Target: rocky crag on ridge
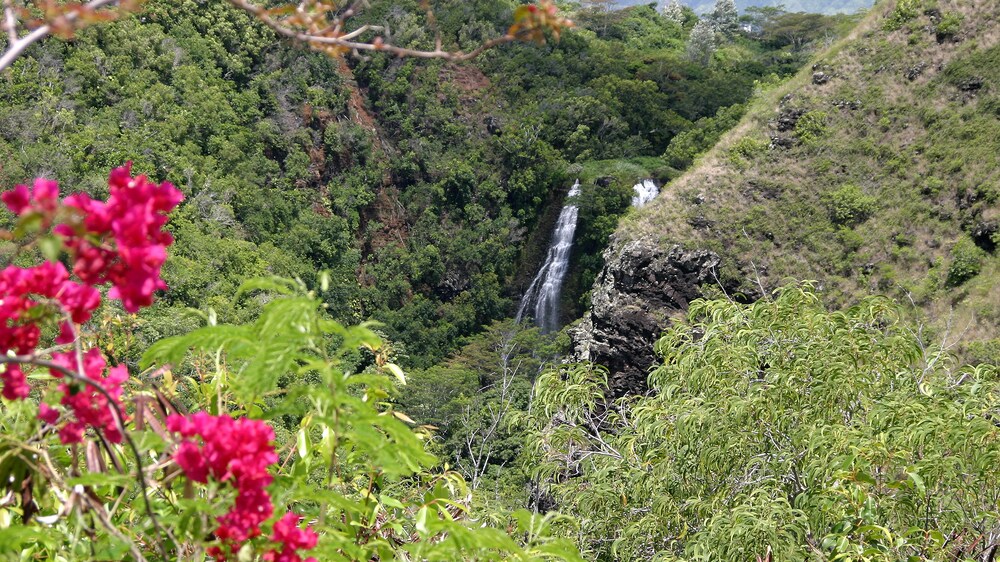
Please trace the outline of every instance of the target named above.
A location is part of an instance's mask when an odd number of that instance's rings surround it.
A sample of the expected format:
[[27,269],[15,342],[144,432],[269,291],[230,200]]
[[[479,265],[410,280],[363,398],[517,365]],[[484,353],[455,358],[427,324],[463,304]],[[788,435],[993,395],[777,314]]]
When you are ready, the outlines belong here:
[[984,0],[931,0],[924,2],[888,2],[878,5],[850,36],[821,55],[795,79],[757,98],[743,120],[688,172],[666,186],[658,200],[623,221],[605,254],[606,263],[593,288],[591,310],[573,332],[577,357],[607,366],[615,395],[646,392],[645,378],[655,359],[652,346],[672,316],[706,292],[757,297],[791,280],[813,279],[831,306],[850,304],[867,294],[888,294],[924,323],[926,343],[951,349],[970,362],[998,361],[990,349],[1000,349],[1000,291],[991,280],[1000,272],[996,251],[1000,218],[1000,30],[1000,3]]

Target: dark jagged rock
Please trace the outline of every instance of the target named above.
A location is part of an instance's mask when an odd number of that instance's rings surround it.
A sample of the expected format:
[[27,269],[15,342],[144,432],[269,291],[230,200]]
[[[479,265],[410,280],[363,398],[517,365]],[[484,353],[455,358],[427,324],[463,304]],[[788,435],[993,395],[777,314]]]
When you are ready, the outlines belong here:
[[957,86],[962,92],[975,92],[981,89],[985,83],[983,77],[973,76],[960,81]]
[[831,104],[839,109],[845,109],[855,111],[861,109],[863,105],[861,100],[836,100]]
[[699,215],[689,218],[689,224],[697,230],[710,230],[715,223],[703,215]]
[[614,177],[608,176],[603,177],[599,177],[594,180],[594,184],[600,187],[604,187],[605,188],[610,186],[614,180]]
[[816,85],[822,85],[828,83],[832,76],[824,72],[815,72],[812,76],[812,83]]
[[991,253],[996,250],[997,245],[995,240],[1000,227],[996,221],[979,221],[974,225],[970,234],[975,244],[982,249]]
[[773,150],[774,149],[788,149],[794,146],[796,140],[790,137],[780,136],[773,136],[770,143],[769,148]]
[[678,246],[665,250],[652,241],[637,239],[619,248],[614,244],[604,253],[606,263],[593,288],[591,310],[572,334],[578,359],[603,365],[610,370],[609,385],[614,397],[648,392],[647,375],[655,360],[653,345],[667,326],[669,315],[687,308],[688,304],[701,295],[703,285],[717,283],[716,272],[721,260],[717,254],[706,250],[686,250]]
[[756,199],[761,198],[771,200],[779,198],[783,192],[783,188],[779,184],[759,179],[750,179],[745,182],[742,192],[744,196]]
[[906,71],[905,75],[908,80],[913,81],[921,75],[922,75],[928,64],[924,62],[920,62],[920,63],[910,68]]
[[501,120],[494,116],[488,116],[484,118],[484,123],[487,128],[487,131],[492,135],[497,136],[501,135],[503,131],[502,126]]
[[436,288],[435,292],[443,301],[448,302],[452,300],[471,287],[471,281],[468,275],[462,272],[454,270],[448,270],[445,274]]
[[799,120],[807,111],[803,109],[785,109],[779,113],[778,117],[775,123],[775,128],[780,132],[793,131]]

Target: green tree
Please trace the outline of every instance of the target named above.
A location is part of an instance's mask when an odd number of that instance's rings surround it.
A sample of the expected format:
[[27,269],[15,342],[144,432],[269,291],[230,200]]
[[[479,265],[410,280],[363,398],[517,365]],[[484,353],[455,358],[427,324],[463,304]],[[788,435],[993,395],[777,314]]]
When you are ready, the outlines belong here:
[[853,308],[829,313],[809,284],[779,290],[774,297],[745,306],[725,299],[693,302],[686,319],[673,325],[656,345],[663,363],[649,375],[651,396],[606,400],[606,372],[589,365],[567,365],[541,376],[535,390],[531,465],[561,509],[579,518],[582,546],[596,560],[752,560],[772,552],[775,560],[942,560],[952,552],[970,552],[1000,524],[992,505],[1000,490],[994,459],[1000,457],[999,432],[992,413],[999,388],[996,365],[956,368],[948,356],[914,336],[918,330],[901,320],[898,308],[884,298],[868,298]]
[[707,66],[717,46],[716,32],[713,24],[703,18],[695,25],[690,34],[687,46],[687,54],[690,60],[703,66]]
[[795,51],[802,51],[809,43],[825,36],[833,36],[838,18],[820,14],[796,12],[792,13],[781,14],[774,18],[769,26],[763,29],[764,38],[775,46],[789,46]]

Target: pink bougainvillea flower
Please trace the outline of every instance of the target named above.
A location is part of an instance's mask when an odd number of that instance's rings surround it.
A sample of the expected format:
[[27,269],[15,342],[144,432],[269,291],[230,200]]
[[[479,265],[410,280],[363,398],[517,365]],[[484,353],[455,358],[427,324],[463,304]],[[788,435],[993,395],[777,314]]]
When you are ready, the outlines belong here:
[[39,212],[48,219],[52,218],[59,205],[59,190],[57,182],[49,180],[38,178],[31,189],[24,185],[18,185],[12,190],[3,193],[0,197],[8,208],[18,216],[33,212]]
[[[60,402],[72,416],[62,427],[59,434],[61,441],[66,444],[82,442],[86,427],[92,427],[101,431],[110,442],[119,443],[123,437],[108,397],[109,396],[120,409],[120,399],[122,392],[122,386],[128,379],[128,370],[123,366],[111,367],[105,376],[106,362],[98,349],[91,349],[83,355],[83,366],[81,374],[95,383],[107,392],[107,396],[95,389],[92,385],[74,381],[67,381],[60,384],[59,391],[63,393]],[[76,373],[79,369],[74,353],[54,353],[52,362]],[[59,371],[53,371],[53,375],[63,378]]]
[[162,228],[167,223],[167,214],[183,200],[183,195],[170,183],[153,184],[144,176],[132,177],[130,164],[111,171],[108,182],[110,194],[106,202],[95,201],[85,194],[78,194],[66,198],[64,204],[83,213],[82,231],[66,223],[56,226],[56,232],[61,235],[75,260],[73,271],[87,284],[112,283],[109,298],[120,300],[127,311],[133,312],[152,303],[154,291],[166,289],[166,285],[160,276],[161,268],[166,259],[166,248],[172,244],[174,238]]
[[59,416],[59,411],[43,402],[39,404],[39,409],[38,418],[50,425],[54,425],[57,423]]
[[16,215],[23,215],[30,207],[31,194],[26,185],[18,185],[13,189],[3,193],[0,197],[7,207]]
[[18,365],[11,364],[7,364],[3,373],[0,373],[0,378],[3,382],[3,389],[2,393],[3,397],[9,400],[18,400],[26,398],[30,394],[30,389],[25,376]]
[[[304,562],[297,552],[299,550],[309,550],[314,548],[318,541],[318,536],[310,527],[300,528],[299,524],[302,518],[293,512],[287,512],[279,521],[275,522],[270,539],[281,546],[264,554],[263,560],[267,562]],[[315,558],[307,558],[305,562],[315,562]]]
[[[63,265],[57,262],[45,262],[37,266],[29,268],[10,266],[0,272],[0,349],[0,353],[13,352],[21,355],[30,353],[38,344],[41,334],[37,321],[36,307],[56,304],[75,322],[82,323],[88,321],[100,303],[100,293],[94,288],[69,280],[68,273]],[[60,339],[72,337],[64,333]]]
[[218,560],[226,560],[231,553],[238,551],[241,544],[261,534],[261,525],[273,515],[273,504],[266,489],[273,479],[268,468],[279,460],[273,446],[274,430],[262,421],[243,418],[235,420],[228,416],[213,416],[204,412],[199,412],[190,416],[171,415],[167,420],[168,430],[179,434],[182,439],[174,453],[173,457],[189,479],[206,484],[210,478],[217,482],[229,484],[236,490],[237,494],[234,504],[227,513],[218,518],[218,526],[214,533],[223,546],[214,547],[209,553]]

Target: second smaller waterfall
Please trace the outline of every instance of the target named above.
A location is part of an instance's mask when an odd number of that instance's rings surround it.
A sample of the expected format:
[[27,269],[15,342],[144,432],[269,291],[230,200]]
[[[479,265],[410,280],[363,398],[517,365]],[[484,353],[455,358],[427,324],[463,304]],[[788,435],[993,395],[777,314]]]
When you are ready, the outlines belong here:
[[568,203],[561,210],[545,262],[536,275],[522,299],[515,320],[519,324],[532,304],[535,323],[540,327],[543,333],[549,333],[558,329],[559,305],[562,285],[569,266],[569,261],[580,208],[571,200],[580,194],[580,184],[578,179],[567,194]]
[[632,186],[635,193],[631,203],[633,207],[640,208],[644,206],[654,199],[659,194],[659,188],[653,180],[648,179]]

